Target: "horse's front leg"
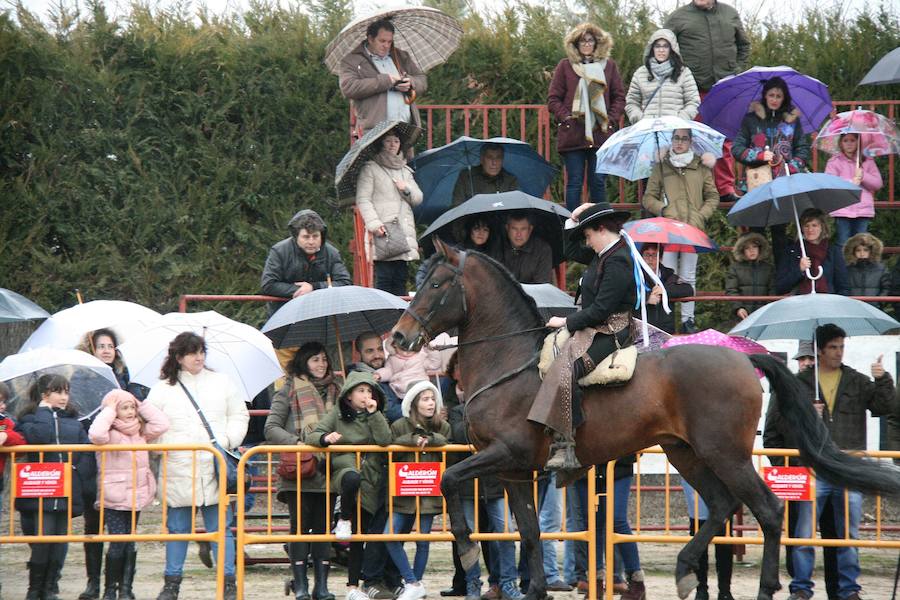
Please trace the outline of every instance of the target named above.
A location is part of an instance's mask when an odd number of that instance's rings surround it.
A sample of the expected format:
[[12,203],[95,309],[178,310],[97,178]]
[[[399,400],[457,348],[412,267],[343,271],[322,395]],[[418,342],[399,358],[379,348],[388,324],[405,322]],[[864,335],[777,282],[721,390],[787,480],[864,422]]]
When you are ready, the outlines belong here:
[[450,518],[451,531],[456,539],[460,562],[466,571],[479,562],[480,546],[469,538],[471,531],[466,521],[460,490],[461,483],[475,477],[497,473],[509,464],[511,456],[504,446],[496,443],[450,467],[442,475],[441,490],[447,504],[447,511]]
[[[504,484],[508,493],[509,504],[515,516],[522,544],[522,549],[527,559],[531,578],[525,600],[541,600],[547,598],[546,587],[546,578],[543,564],[542,547],[540,540],[540,528],[533,493],[533,487],[531,481],[521,481],[517,479],[513,481],[505,481]],[[526,477],[531,474],[525,473]]]

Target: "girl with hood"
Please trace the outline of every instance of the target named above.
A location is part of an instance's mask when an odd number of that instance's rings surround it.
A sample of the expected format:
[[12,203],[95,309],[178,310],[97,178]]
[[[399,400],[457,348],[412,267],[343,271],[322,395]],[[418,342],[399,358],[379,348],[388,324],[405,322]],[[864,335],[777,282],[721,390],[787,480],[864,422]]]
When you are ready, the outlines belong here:
[[[132,528],[132,510],[136,524],[143,509],[152,503],[156,495],[157,483],[150,469],[149,453],[145,451],[113,451],[96,454],[99,467],[98,485],[103,494],[98,494],[96,509],[100,509],[101,495],[107,530],[110,535],[135,533]],[[124,390],[112,390],[102,400],[102,409],[95,418],[88,433],[91,442],[97,445],[130,445],[147,444],[162,435],[169,428],[169,419],[159,409],[147,403],[139,402],[133,394]],[[134,542],[115,542],[109,544],[106,561],[104,600],[135,599],[132,589],[137,552]]]
[[586,177],[591,202],[605,202],[604,175],[595,172],[597,150],[618,127],[625,103],[625,89],[615,61],[609,55],[614,41],[608,33],[592,23],[583,23],[572,29],[564,38],[565,57],[556,66],[548,91],[548,107],[557,122],[557,147],[563,159],[567,180],[565,197],[567,208],[573,211],[581,202],[581,191]]
[[875,213],[873,193],[883,187],[883,179],[874,159],[861,154],[859,150],[859,134],[849,133],[840,136],[839,143],[840,153],[831,157],[826,164],[825,173],[835,175],[860,186],[862,190],[859,202],[832,212],[831,216],[835,218],[836,230],[836,245],[843,247],[851,236],[867,232],[869,224]]
[[691,71],[682,61],[675,33],[667,29],[659,29],[651,36],[645,49],[644,64],[636,70],[632,78],[626,97],[625,111],[631,123],[635,123],[644,118],[675,116],[690,121],[697,115],[700,99],[699,91]]
[[[419,381],[410,386],[405,395],[402,404],[403,417],[392,424],[391,428],[394,444],[420,448],[442,446],[447,444],[451,435],[449,423],[441,416],[443,406],[439,390],[428,381]],[[393,502],[393,519],[386,527],[384,533],[409,533],[415,523],[418,503],[418,532],[424,534],[430,533],[434,516],[443,510],[443,496],[425,496],[420,498],[412,497],[394,497]],[[412,568],[403,549],[403,542],[386,542],[387,551],[405,581],[405,587],[397,600],[415,600],[425,597],[426,591],[422,583],[429,556],[429,542],[416,542],[415,564]],[[398,453],[394,458],[395,462],[442,462],[441,452],[419,452],[415,453]]]
[[[774,267],[768,260],[771,254],[770,246],[766,238],[758,233],[748,233],[738,238],[732,251],[732,261],[726,273],[725,286],[726,295],[737,296],[769,296],[774,295]],[[736,307],[734,312],[738,320],[742,320],[765,303],[761,302],[745,302],[732,304]]]
[[885,264],[881,262],[883,247],[882,241],[873,235],[866,233],[859,233],[848,239],[843,251],[849,283],[849,296],[881,296],[888,295],[891,283],[890,273]]
[[[392,439],[389,425],[382,411],[384,404],[384,394],[370,372],[353,371],[348,376],[341,391],[337,406],[321,420],[307,438],[307,443],[320,447],[325,447],[336,444],[351,445],[389,445]],[[357,531],[368,531],[368,522],[377,511],[383,498],[381,491],[384,478],[384,456],[378,453],[361,455],[358,469],[356,454],[351,452],[330,454],[331,480],[332,491],[340,494],[340,514],[334,533],[337,540],[349,540],[352,535],[357,512],[357,497],[361,495],[362,507],[362,523],[357,524]],[[359,589],[363,552],[363,542],[351,542],[348,563],[348,589],[347,600],[368,600],[368,596]]]

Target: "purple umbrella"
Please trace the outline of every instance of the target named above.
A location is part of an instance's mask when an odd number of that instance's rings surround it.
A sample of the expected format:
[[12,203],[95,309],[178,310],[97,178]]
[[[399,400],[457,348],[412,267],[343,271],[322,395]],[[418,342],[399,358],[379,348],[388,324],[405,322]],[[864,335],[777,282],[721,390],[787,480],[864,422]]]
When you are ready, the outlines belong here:
[[819,126],[832,111],[832,102],[826,85],[815,78],[802,74],[787,66],[776,67],[754,67],[741,73],[721,79],[711,89],[700,105],[699,110],[704,122],[732,139],[738,134],[743,117],[749,112],[750,102],[761,100],[763,86],[766,81],[776,76],[781,77],[787,84],[793,104],[801,113],[800,121],[805,133],[817,131]]

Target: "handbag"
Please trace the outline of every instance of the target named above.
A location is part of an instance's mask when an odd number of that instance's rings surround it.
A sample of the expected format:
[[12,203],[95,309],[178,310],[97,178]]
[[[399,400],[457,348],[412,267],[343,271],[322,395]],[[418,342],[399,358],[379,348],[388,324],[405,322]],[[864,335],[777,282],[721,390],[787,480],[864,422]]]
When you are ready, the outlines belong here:
[[[291,482],[314,477],[318,470],[318,459],[314,454],[303,452],[282,452],[276,472],[283,480]],[[297,457],[299,453],[300,463],[298,468]]]
[[745,176],[747,188],[747,191],[750,191],[773,180],[771,167],[768,163],[757,167],[747,167],[745,170]]
[[387,261],[401,256],[410,250],[407,238],[397,218],[391,221],[384,223],[385,235],[380,237],[374,235],[375,261]]
[[[241,456],[240,452],[235,450],[227,450],[218,443],[206,418],[197,403],[184,384],[179,379],[179,384],[191,402],[198,414],[206,430],[210,437],[210,442],[212,446],[222,453],[225,460],[226,468],[226,493],[235,495],[238,491],[238,466]],[[250,474],[245,471],[245,478],[243,484],[245,492],[250,486]],[[219,465],[218,461],[214,459],[213,463],[215,472],[217,479],[219,478]]]

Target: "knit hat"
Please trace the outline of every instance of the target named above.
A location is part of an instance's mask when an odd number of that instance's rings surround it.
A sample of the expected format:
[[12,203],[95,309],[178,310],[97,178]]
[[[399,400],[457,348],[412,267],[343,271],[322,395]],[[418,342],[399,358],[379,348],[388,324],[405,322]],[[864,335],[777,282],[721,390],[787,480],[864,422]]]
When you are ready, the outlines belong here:
[[128,391],[120,389],[114,389],[106,394],[102,400],[102,406],[105,407],[109,406],[116,410],[119,404],[129,400],[133,402],[137,405],[139,404],[137,398]]
[[440,391],[436,386],[429,381],[424,380],[413,383],[409,386],[404,396],[401,407],[402,413],[404,417],[409,417],[412,402],[422,391],[430,390],[434,392],[436,404],[435,413],[439,413],[443,407],[443,403]]

